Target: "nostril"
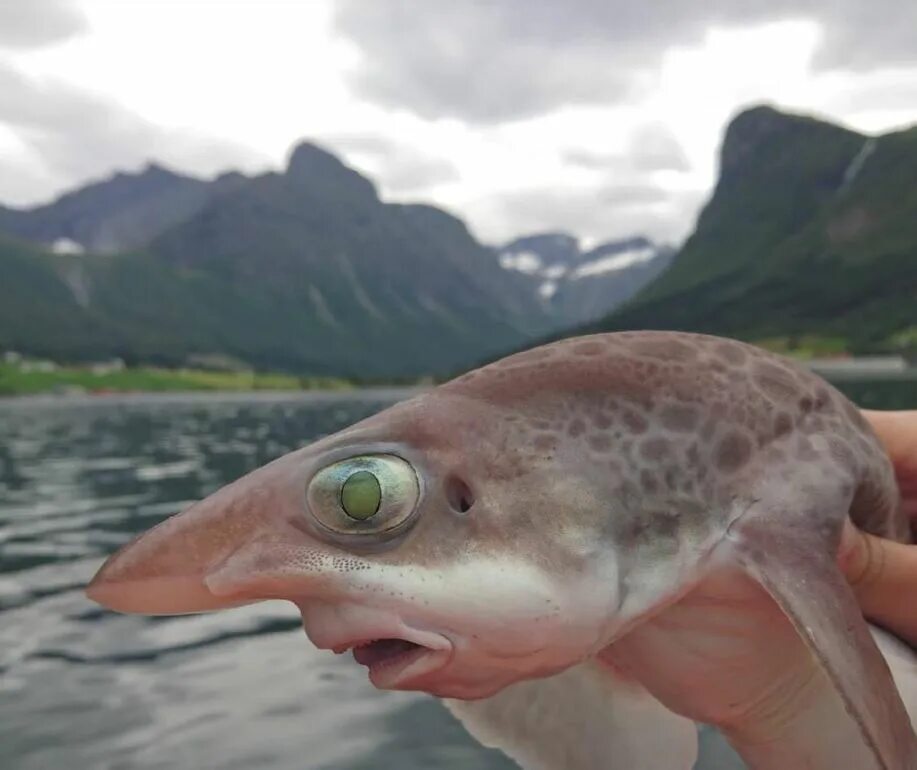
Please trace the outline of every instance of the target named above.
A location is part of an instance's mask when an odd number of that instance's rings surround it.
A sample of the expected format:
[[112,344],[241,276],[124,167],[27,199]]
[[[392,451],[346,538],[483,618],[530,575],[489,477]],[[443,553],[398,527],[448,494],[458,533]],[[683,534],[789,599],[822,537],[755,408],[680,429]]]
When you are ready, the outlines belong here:
[[445,488],[446,496],[450,505],[456,512],[465,513],[471,509],[475,501],[474,495],[469,486],[461,479],[455,476],[450,476],[446,481]]

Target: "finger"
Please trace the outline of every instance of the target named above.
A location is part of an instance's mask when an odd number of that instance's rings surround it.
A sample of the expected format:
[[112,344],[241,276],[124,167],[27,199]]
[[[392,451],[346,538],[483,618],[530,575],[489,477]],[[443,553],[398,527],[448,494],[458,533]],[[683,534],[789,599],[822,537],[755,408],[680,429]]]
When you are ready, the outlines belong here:
[[864,410],[861,412],[874,429],[896,468],[898,475],[913,483],[917,480],[917,410],[885,411]]

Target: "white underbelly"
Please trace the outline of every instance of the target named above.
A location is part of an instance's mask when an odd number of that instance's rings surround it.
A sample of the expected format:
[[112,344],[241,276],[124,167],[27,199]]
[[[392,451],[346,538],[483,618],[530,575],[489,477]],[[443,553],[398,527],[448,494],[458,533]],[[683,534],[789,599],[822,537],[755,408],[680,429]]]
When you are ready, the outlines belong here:
[[[667,711],[658,702],[652,705],[647,696],[605,679],[607,672],[588,662],[555,677],[518,683],[485,701],[446,702],[452,711],[483,744],[501,749],[528,768],[543,770],[635,770],[642,768],[664,770],[686,768],[685,760],[698,752],[694,770],[743,770],[746,766],[716,729],[700,725],[698,744],[685,731],[690,722]],[[872,633],[888,663],[912,722],[917,726],[917,653],[891,635],[873,626]]]
[[873,636],[888,663],[899,692],[913,724],[917,728],[917,652],[884,630],[870,626]]

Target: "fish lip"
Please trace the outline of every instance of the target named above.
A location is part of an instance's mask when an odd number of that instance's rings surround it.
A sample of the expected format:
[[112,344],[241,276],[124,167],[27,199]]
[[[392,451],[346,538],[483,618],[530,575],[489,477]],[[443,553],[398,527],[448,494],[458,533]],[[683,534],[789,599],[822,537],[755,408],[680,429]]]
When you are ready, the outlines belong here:
[[394,660],[368,666],[369,678],[372,684],[379,689],[423,689],[422,684],[429,676],[444,668],[452,657],[449,651],[439,651],[420,646],[404,654]]
[[439,633],[412,628],[402,623],[398,623],[389,628],[363,629],[358,633],[351,633],[315,642],[317,647],[340,654],[375,641],[385,639],[400,639],[416,645],[418,649],[410,651],[401,658],[382,665],[368,666],[370,682],[379,689],[409,689],[423,679],[446,667],[453,658],[455,647],[451,640]]
[[315,645],[320,649],[333,651],[338,655],[357,647],[364,646],[372,642],[387,639],[399,639],[409,642],[432,652],[440,653],[447,652],[451,654],[454,646],[445,636],[436,633],[421,631],[406,626],[390,629],[384,629],[362,632],[358,635],[347,635],[334,640],[323,640]]

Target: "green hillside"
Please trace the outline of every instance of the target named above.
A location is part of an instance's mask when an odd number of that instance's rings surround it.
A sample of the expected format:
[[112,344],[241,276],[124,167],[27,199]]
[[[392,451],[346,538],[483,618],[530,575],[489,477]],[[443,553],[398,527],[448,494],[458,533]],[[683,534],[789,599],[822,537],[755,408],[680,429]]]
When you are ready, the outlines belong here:
[[475,327],[473,319],[451,327],[452,318],[433,328],[433,322],[410,317],[408,308],[401,317],[389,316],[374,333],[365,327],[330,328],[318,319],[313,305],[295,292],[282,293],[251,281],[248,286],[194,269],[167,266],[151,255],[79,256],[53,255],[22,243],[0,238],[0,348],[67,362],[96,361],[118,356],[128,362],[180,367],[190,356],[217,353],[244,361],[253,367],[368,380],[413,377],[430,372],[446,372],[474,359],[482,348],[493,350],[494,341],[477,337],[489,331],[502,332],[498,340],[522,340],[522,335],[509,328]]
[[396,358],[412,357],[438,369],[485,348],[494,353],[549,328],[549,318],[532,303],[529,288],[514,275],[501,269],[491,253],[474,240],[461,220],[431,206],[381,203],[371,182],[312,144],[296,147],[285,174],[267,174],[234,191],[214,199],[196,216],[160,236],[148,247],[161,261],[175,268],[195,270],[214,276],[241,293],[261,288],[277,305],[272,322],[314,337],[309,346],[338,349],[343,345],[359,351],[354,360],[365,360],[366,350]]
[[[550,319],[531,298],[528,285],[499,267],[492,253],[474,240],[461,221],[433,207],[382,203],[370,181],[318,148],[304,143],[293,152],[288,169],[225,186],[138,252],[125,254],[52,254],[13,238],[0,239],[0,348],[71,362],[119,357],[128,362],[180,366],[191,356],[219,354],[261,369],[372,380],[447,373],[468,365],[483,355],[494,355],[549,330]],[[41,215],[52,220],[58,211],[49,206]]]
[[[380,200],[372,183],[323,149],[304,142],[294,149],[286,170],[251,178],[230,174],[206,184],[152,167],[136,175],[116,175],[33,210],[0,209],[0,348],[64,362],[98,361],[117,356],[129,363],[179,368],[203,356],[228,358],[258,369],[366,381],[449,374],[558,332],[560,316],[542,299],[531,275],[502,268],[496,253],[477,242],[460,220],[432,206],[391,204]],[[670,328],[725,334],[771,344],[858,352],[917,347],[917,128],[872,138],[820,121],[758,106],[737,116],[727,128],[721,152],[720,178],[694,232],[666,270],[620,310],[585,329]],[[143,247],[129,252],[52,254],[39,244],[83,236],[87,243],[127,243],[143,234]],[[598,307],[630,279],[618,275],[578,286],[577,304]]]
[[729,126],[722,146],[720,177],[712,197],[699,218],[697,226],[667,272],[619,310],[595,326],[602,329],[667,328],[726,334],[750,339],[797,338],[806,335],[840,339],[853,352],[888,348],[917,324],[917,127],[872,139],[828,123],[760,107],[741,113]]

